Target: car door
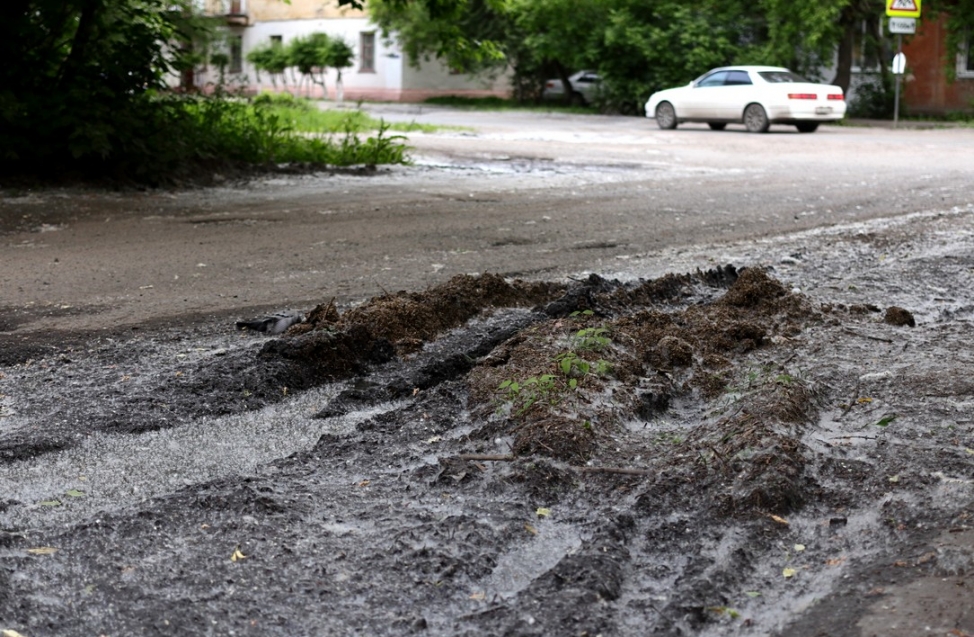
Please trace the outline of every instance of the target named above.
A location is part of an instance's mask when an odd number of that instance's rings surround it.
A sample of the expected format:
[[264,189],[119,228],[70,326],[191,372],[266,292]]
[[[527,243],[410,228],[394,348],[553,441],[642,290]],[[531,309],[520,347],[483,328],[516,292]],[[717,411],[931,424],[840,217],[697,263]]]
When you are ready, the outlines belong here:
[[723,70],[710,73],[699,80],[687,93],[681,110],[678,105],[678,112],[682,118],[704,120],[711,118],[718,119],[717,110],[722,100],[721,94],[728,72]]
[[754,86],[748,72],[744,70],[730,70],[725,80],[723,89],[720,93],[720,101],[718,107],[719,118],[726,121],[730,120],[741,121],[744,107],[756,99]]

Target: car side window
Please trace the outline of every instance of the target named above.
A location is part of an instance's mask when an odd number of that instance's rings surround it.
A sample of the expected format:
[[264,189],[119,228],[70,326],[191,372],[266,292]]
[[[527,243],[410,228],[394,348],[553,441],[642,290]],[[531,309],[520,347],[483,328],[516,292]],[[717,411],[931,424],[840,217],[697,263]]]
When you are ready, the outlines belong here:
[[730,71],[725,82],[725,85],[751,85],[752,83],[751,79],[746,71]]
[[711,87],[724,85],[728,74],[726,71],[721,71],[710,74],[697,83],[697,87]]

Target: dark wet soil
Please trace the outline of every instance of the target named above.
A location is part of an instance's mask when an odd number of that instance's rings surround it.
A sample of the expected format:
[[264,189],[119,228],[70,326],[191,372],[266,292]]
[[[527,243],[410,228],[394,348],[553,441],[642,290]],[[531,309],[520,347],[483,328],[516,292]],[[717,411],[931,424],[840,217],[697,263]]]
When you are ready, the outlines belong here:
[[[9,493],[0,493],[0,628],[25,635],[683,635],[904,635],[921,623],[940,635],[974,634],[969,575],[974,565],[974,424],[972,420],[970,267],[942,257],[943,250],[969,259],[971,246],[954,235],[970,213],[877,227],[872,239],[847,229],[823,240],[830,248],[783,262],[763,258],[627,282],[593,274],[582,280],[527,282],[490,274],[460,275],[425,291],[388,294],[346,309],[326,299],[280,338],[233,335],[231,321],[201,327],[67,336],[6,348],[0,369],[3,391],[0,459]],[[124,503],[98,499],[96,453],[99,444],[155,446],[169,431],[236,422],[225,419],[273,408],[319,428],[311,444],[243,472],[188,482],[140,501],[136,488]],[[36,477],[46,467],[79,480],[55,485]],[[320,403],[289,412],[288,404],[325,388]],[[900,255],[896,270],[872,270],[877,255]],[[950,302],[923,301],[930,280]],[[950,603],[923,602],[925,589]],[[18,475],[38,486],[15,489]]]

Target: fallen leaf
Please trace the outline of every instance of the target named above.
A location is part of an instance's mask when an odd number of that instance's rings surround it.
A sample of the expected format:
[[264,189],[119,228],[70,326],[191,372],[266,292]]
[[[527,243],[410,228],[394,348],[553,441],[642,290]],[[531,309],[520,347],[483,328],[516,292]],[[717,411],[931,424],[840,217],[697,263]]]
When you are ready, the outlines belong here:
[[801,544],[795,544],[793,549],[797,552],[802,552],[806,549],[805,545]]
[[773,514],[769,514],[769,517],[774,521],[778,523],[786,526],[790,523],[785,519],[779,516]]
[[5,637],[25,637],[20,633],[11,629],[4,629],[0,634],[0,636]]
[[364,487],[369,486],[371,480],[366,479],[367,480],[363,480],[356,484],[360,487]]
[[869,397],[861,397],[857,399],[857,403],[862,404],[867,404],[873,402],[873,399]]
[[56,553],[59,549],[52,547],[38,547],[34,548],[27,549],[27,553],[33,555],[50,555]]
[[709,607],[705,609],[718,615],[725,614],[733,619],[739,618],[740,614],[739,612],[732,608],[722,606],[716,607]]
[[433,444],[441,441],[442,437],[438,435],[430,438],[426,440],[425,441],[426,444]]
[[550,516],[551,512],[550,508],[543,507],[539,507],[536,511],[536,516],[544,518]]
[[477,592],[477,593],[470,594],[469,599],[473,600],[477,600],[480,601],[485,599],[487,595],[483,592]]
[[746,590],[745,595],[751,598],[755,598],[761,596],[761,593],[757,591],[747,591]]
[[42,506],[54,507],[62,505],[60,504],[62,503],[58,500],[54,499],[55,500],[49,500],[41,501],[39,504]]
[[525,523],[524,527],[526,531],[527,531],[533,535],[537,535],[538,531],[535,527],[529,524]]
[[921,565],[936,559],[938,554],[935,552],[928,552],[923,555],[916,560],[916,565]]
[[240,550],[238,546],[231,556],[230,560],[234,562],[245,559],[249,556],[244,555]]
[[965,447],[964,449],[967,454],[970,455],[974,456],[974,449],[969,448]]
[[837,566],[843,563],[847,559],[844,557],[840,557],[838,558],[830,558],[825,560],[825,564],[829,566]]
[[797,572],[794,568],[787,568],[783,569],[782,574],[785,578],[790,578],[794,576]]
[[85,493],[79,490],[74,489],[70,489],[65,492],[65,494],[71,497],[85,497],[86,495]]
[[893,563],[894,568],[895,567],[906,567],[910,566],[909,562],[904,560],[898,560]]
[[896,418],[896,414],[891,414],[883,417],[877,422],[876,421],[875,425],[881,427],[885,427],[892,422]]

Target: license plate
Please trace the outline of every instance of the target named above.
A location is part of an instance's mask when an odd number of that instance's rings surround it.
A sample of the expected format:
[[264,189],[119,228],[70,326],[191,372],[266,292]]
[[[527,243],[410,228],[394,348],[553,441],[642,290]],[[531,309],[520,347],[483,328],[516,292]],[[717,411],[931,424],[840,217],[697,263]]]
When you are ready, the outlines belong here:
[[832,107],[824,106],[820,106],[815,108],[815,113],[819,115],[824,115],[829,114],[833,111]]

